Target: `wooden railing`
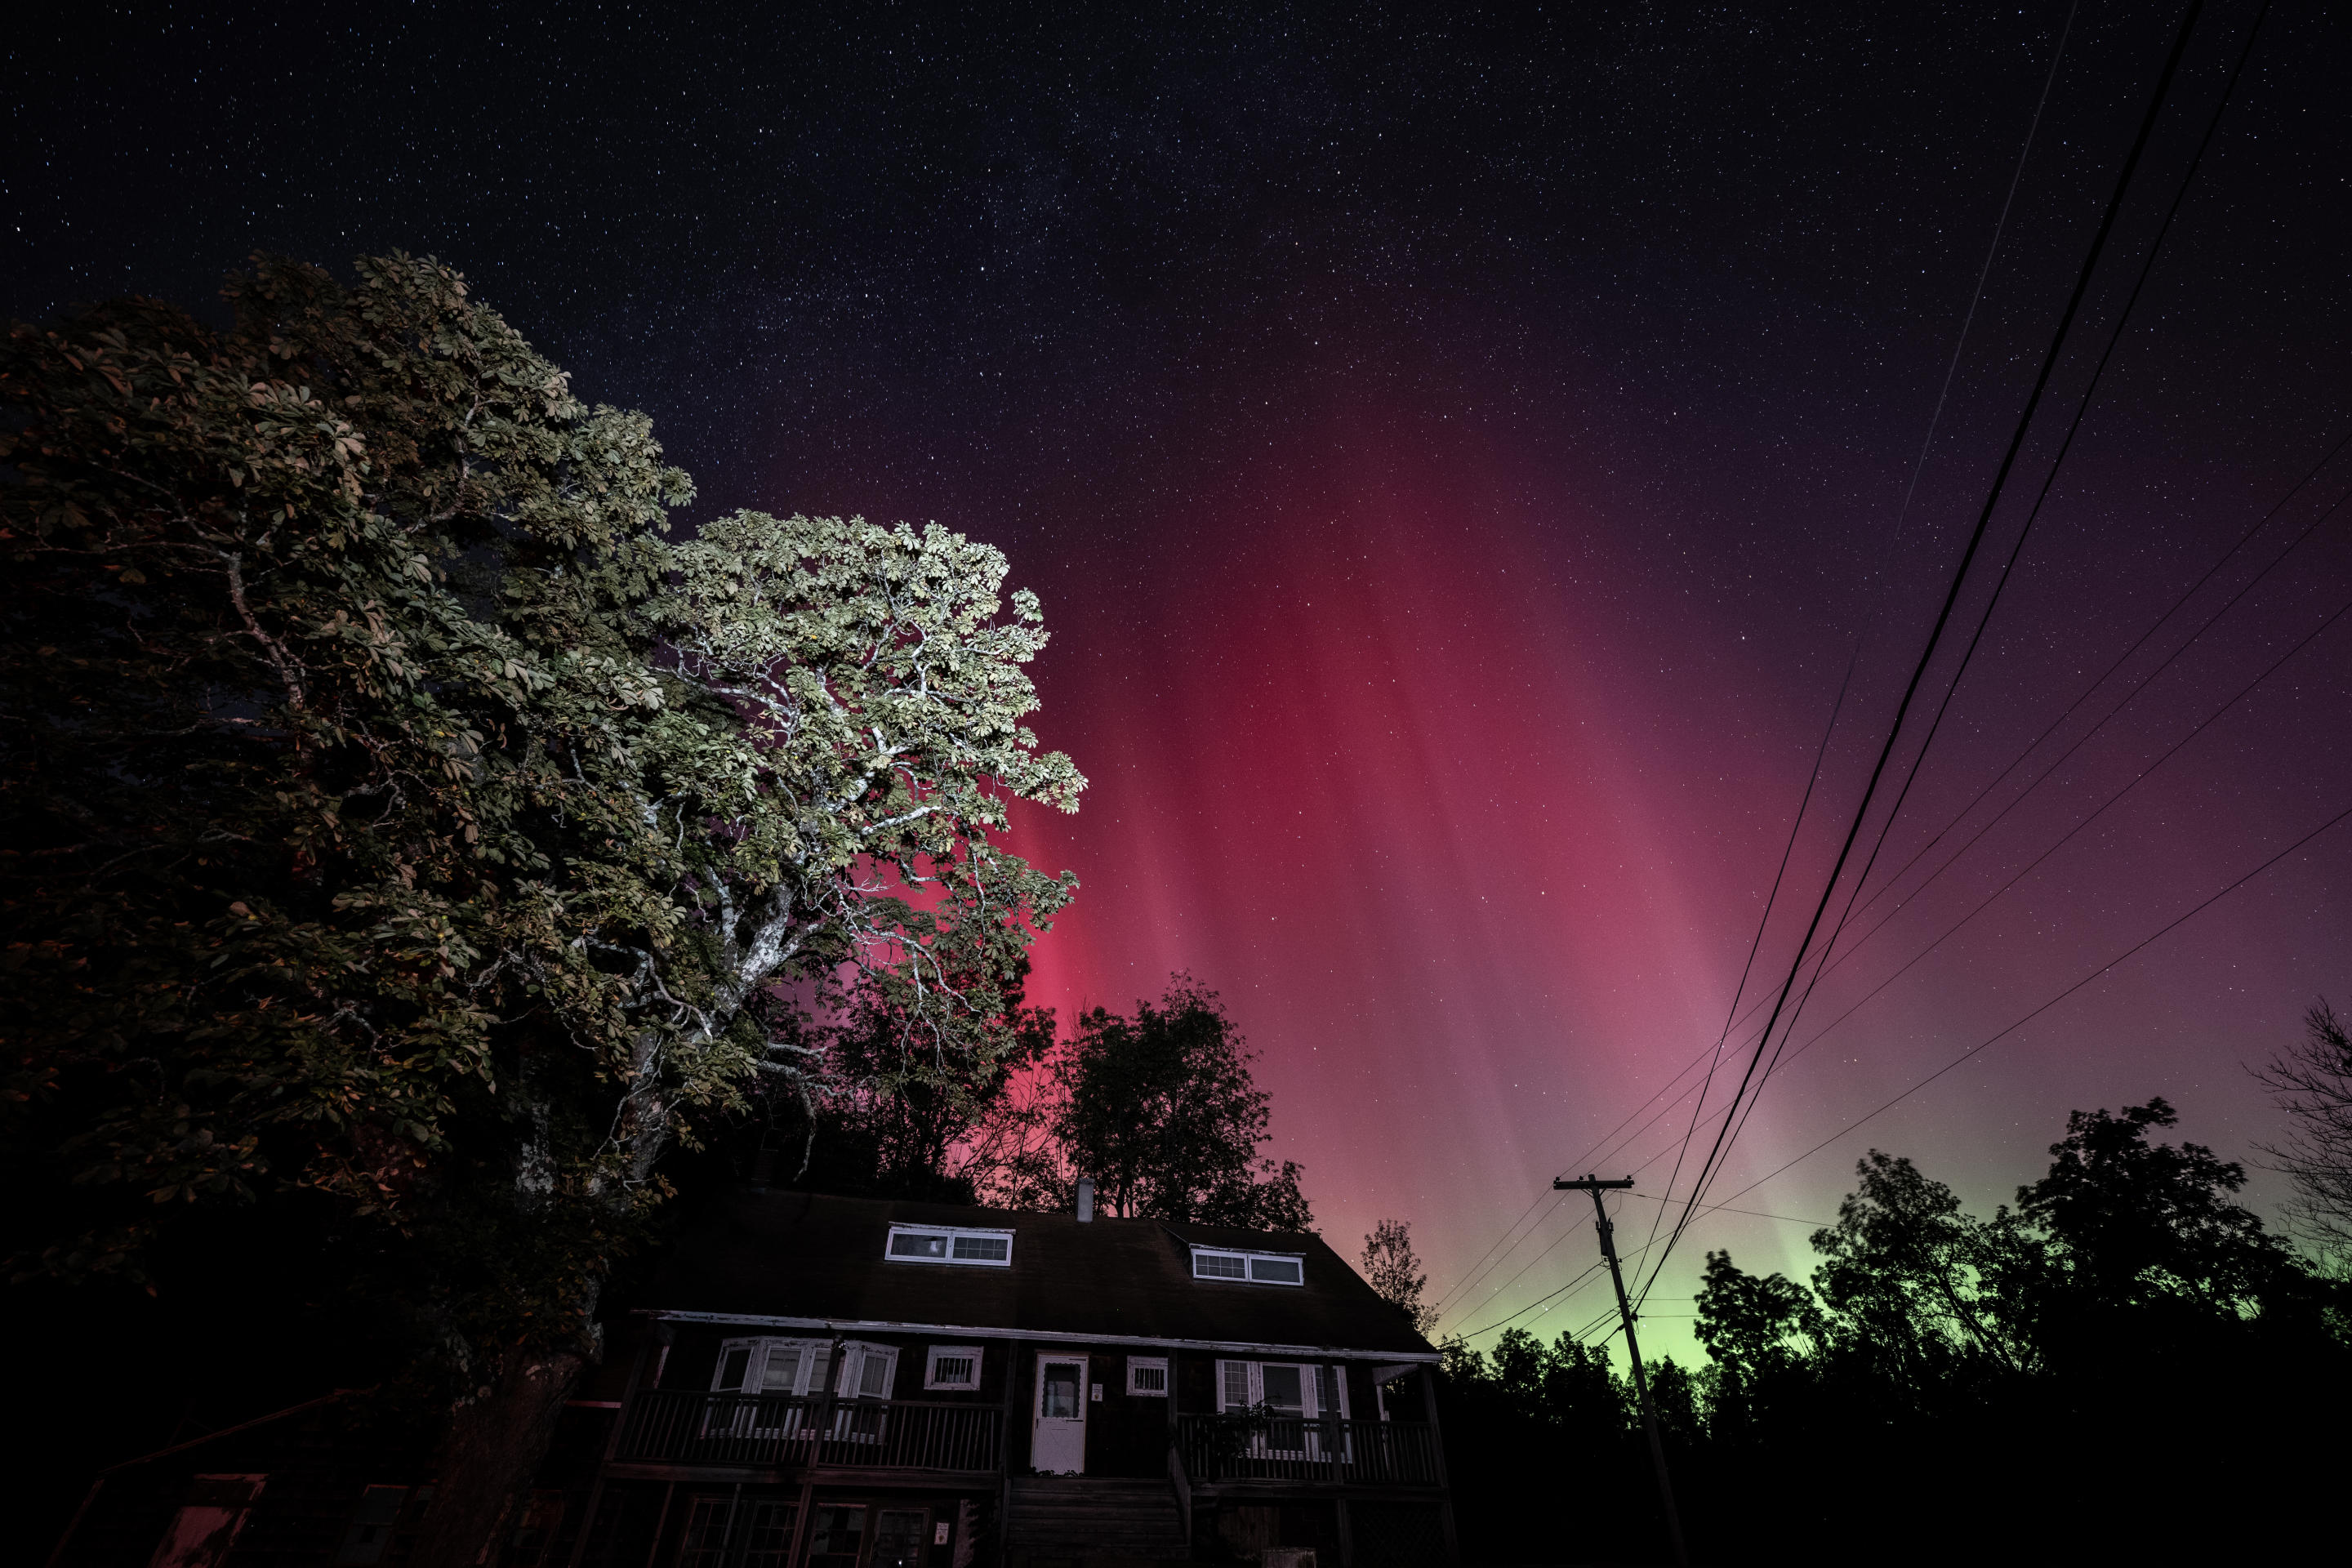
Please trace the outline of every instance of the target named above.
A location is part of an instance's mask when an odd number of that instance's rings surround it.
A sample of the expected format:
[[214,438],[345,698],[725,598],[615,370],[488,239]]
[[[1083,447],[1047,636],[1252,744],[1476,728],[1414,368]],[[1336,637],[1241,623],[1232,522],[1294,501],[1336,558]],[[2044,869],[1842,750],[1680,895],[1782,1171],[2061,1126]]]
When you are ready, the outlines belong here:
[[1179,1415],[1178,1448],[1183,1469],[1193,1482],[1253,1479],[1354,1485],[1437,1484],[1441,1476],[1436,1432],[1429,1424],[1239,1415]]
[[625,1410],[616,1459],[782,1468],[849,1467],[994,1472],[1001,1468],[1003,1410],[995,1406],[938,1402],[851,1400],[641,1389]]

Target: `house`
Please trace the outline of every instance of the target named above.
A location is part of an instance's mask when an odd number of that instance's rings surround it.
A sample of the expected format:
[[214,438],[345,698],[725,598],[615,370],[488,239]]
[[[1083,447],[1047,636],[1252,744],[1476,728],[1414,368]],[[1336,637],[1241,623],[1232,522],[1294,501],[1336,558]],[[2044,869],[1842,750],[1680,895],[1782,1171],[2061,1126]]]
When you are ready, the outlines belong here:
[[1451,1563],[1454,1535],[1431,1377],[1437,1352],[1318,1237],[1096,1215],[1084,1188],[1077,1213],[1041,1214],[758,1190],[736,1194],[681,1243],[641,1298],[639,1346],[609,1372],[602,1460],[573,1484],[568,1560],[575,1568],[1017,1568],[1156,1560],[1307,1562],[1328,1568]]

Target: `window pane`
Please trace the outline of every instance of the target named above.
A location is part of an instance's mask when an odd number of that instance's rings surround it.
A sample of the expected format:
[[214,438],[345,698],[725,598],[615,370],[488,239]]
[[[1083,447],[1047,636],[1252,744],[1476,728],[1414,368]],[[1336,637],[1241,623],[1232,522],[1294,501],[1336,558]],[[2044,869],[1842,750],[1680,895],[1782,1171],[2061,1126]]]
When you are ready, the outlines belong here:
[[885,1510],[877,1512],[871,1568],[920,1568],[928,1541],[928,1513],[919,1510]]
[[1262,1368],[1262,1382],[1265,1404],[1278,1410],[1298,1411],[1303,1409],[1301,1368],[1297,1366],[1268,1364]]
[[811,1367],[805,1385],[806,1391],[813,1396],[822,1394],[827,1387],[831,1371],[832,1350],[830,1346],[811,1348],[809,1353]]
[[801,1357],[800,1347],[773,1347],[769,1352],[761,1386],[762,1392],[778,1393],[794,1392],[794,1383]]
[[1244,1408],[1249,1403],[1247,1382],[1247,1363],[1240,1362],[1221,1362],[1223,1406],[1229,1409]]
[[1195,1273],[1202,1277],[1237,1279],[1244,1278],[1244,1261],[1241,1257],[1202,1253],[1195,1253]]
[[1048,1363],[1045,1369],[1040,1414],[1045,1417],[1075,1418],[1079,1415],[1078,1402],[1079,1368],[1071,1363]]
[[962,1355],[938,1357],[934,1363],[933,1382],[943,1386],[971,1386],[977,1381],[973,1357]]
[[1130,1386],[1137,1392],[1164,1393],[1167,1385],[1167,1370],[1165,1365],[1138,1363],[1130,1367]]
[[1318,1414],[1327,1416],[1338,1416],[1340,1412],[1340,1400],[1337,1386],[1339,1369],[1328,1364],[1316,1367]]
[[366,1487],[334,1563],[341,1564],[373,1564],[380,1562],[390,1542],[392,1528],[408,1491],[404,1487],[374,1485]]
[[889,1255],[895,1258],[944,1259],[948,1255],[949,1237],[943,1235],[931,1235],[899,1233],[890,1237]]
[[864,1507],[824,1507],[813,1510],[811,1546],[807,1561],[811,1568],[856,1568],[861,1554],[866,1518]]
[[730,1515],[730,1500],[723,1497],[694,1498],[677,1562],[678,1568],[717,1568],[724,1550]]
[[858,1393],[862,1397],[884,1397],[889,1393],[890,1375],[896,1357],[869,1351],[863,1355]]
[[742,1388],[751,1353],[750,1347],[739,1346],[725,1350],[715,1387],[719,1391],[737,1391]]
[[1002,1261],[1009,1259],[1010,1239],[1005,1237],[959,1236],[953,1241],[953,1256],[960,1259]]
[[791,1502],[760,1501],[751,1505],[740,1568],[785,1568],[785,1560],[791,1548],[797,1505]]
[[1297,1259],[1255,1258],[1250,1260],[1251,1277],[1258,1280],[1296,1284],[1301,1282],[1301,1264]]

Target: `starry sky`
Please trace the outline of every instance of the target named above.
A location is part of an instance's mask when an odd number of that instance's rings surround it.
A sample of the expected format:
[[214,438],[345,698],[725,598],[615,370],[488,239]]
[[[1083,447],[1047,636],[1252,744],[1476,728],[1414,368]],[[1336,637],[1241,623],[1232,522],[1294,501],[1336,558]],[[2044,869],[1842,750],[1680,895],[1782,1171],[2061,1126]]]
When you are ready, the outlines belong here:
[[[4,307],[20,319],[124,290],[197,302],[257,247],[334,264],[395,247],[451,260],[593,399],[642,407],[702,489],[688,521],[740,506],[939,521],[1003,547],[1054,627],[1037,727],[1094,780],[1079,816],[1023,816],[1020,847],[1085,889],[1037,952],[1036,1000],[1124,1007],[1182,969],[1225,995],[1274,1097],[1276,1138],[1343,1251],[1380,1216],[1408,1218],[1454,1332],[1515,1320],[1547,1336],[1598,1319],[1591,1236],[1546,1189],[1557,1173],[1639,1173],[1619,1230],[1629,1251],[1648,1235],[1692,1109],[1685,1070],[1784,974],[2154,86],[2178,13],[2109,0],[2067,5],[953,7],[84,5],[10,30]],[[1712,1195],[1659,1284],[1646,1350],[1687,1350],[1686,1297],[1706,1247],[1799,1271],[1866,1146],[1907,1152],[1983,1206],[2036,1174],[2068,1109],[2171,1098],[2188,1135],[2249,1161],[2279,1123],[2251,1076],[2322,994],[2352,1000],[2352,822],[2295,845],[2352,805],[2352,623],[2351,452],[2295,489],[2348,431],[2345,47],[2319,5],[2277,5],[1850,925]],[[2005,555],[2255,17],[2256,0],[2208,5],[1988,546]],[[2048,103],[1924,461],[1919,458],[2044,80]],[[1741,973],[1847,668],[1853,674],[1752,973]],[[2027,1014],[2030,1021],[1816,1153],[1815,1147]],[[2269,868],[2111,969],[2107,963],[2267,861]],[[1962,592],[1963,633],[1986,603],[1982,573]]]

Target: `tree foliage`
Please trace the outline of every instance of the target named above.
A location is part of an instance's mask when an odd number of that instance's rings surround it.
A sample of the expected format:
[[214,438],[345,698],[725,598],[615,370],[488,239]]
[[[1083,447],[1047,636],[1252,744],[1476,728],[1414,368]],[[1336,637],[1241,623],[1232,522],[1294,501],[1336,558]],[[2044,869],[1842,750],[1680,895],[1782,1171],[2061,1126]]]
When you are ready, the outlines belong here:
[[948,531],[740,512],[672,544],[667,513],[693,494],[638,414],[582,403],[566,379],[441,264],[398,256],[362,259],[348,288],[317,268],[265,258],[231,283],[226,331],[154,300],[121,300],[6,339],[0,537],[10,568],[0,603],[0,950],[8,971],[6,1144],[30,1182],[70,1181],[68,1223],[20,1249],[18,1273],[149,1279],[152,1238],[178,1213],[293,1188],[327,1195],[408,1249],[418,1321],[467,1389],[516,1346],[593,1353],[601,1281],[663,1193],[662,1154],[743,1105],[753,1083],[810,1079],[804,1020],[863,997],[890,1029],[870,1064],[884,1087],[984,1075],[1021,1046],[1013,1006],[1025,944],[1071,893],[994,843],[1013,797],[1071,809],[1085,781],[1022,724],[1036,700],[1023,668],[1045,643],[1034,597],[1003,598],[1003,557]]
[[1403,1312],[1417,1332],[1427,1338],[1433,1332],[1438,1313],[1423,1298],[1427,1277],[1413,1248],[1408,1222],[1383,1218],[1365,1238],[1360,1264],[1364,1278],[1377,1294]]
[[1312,1228],[1297,1163],[1261,1157],[1271,1118],[1269,1095],[1255,1086],[1249,1066],[1254,1057],[1214,994],[1179,974],[1158,1003],[1139,999],[1131,1016],[1097,1007],[1080,1016],[1073,1033],[1046,1062],[1041,1091],[1009,1106],[979,1150],[986,1156],[985,1189],[1013,1206],[1065,1206],[1079,1175],[1096,1180],[1098,1202],[1110,1214],[1296,1232]]

